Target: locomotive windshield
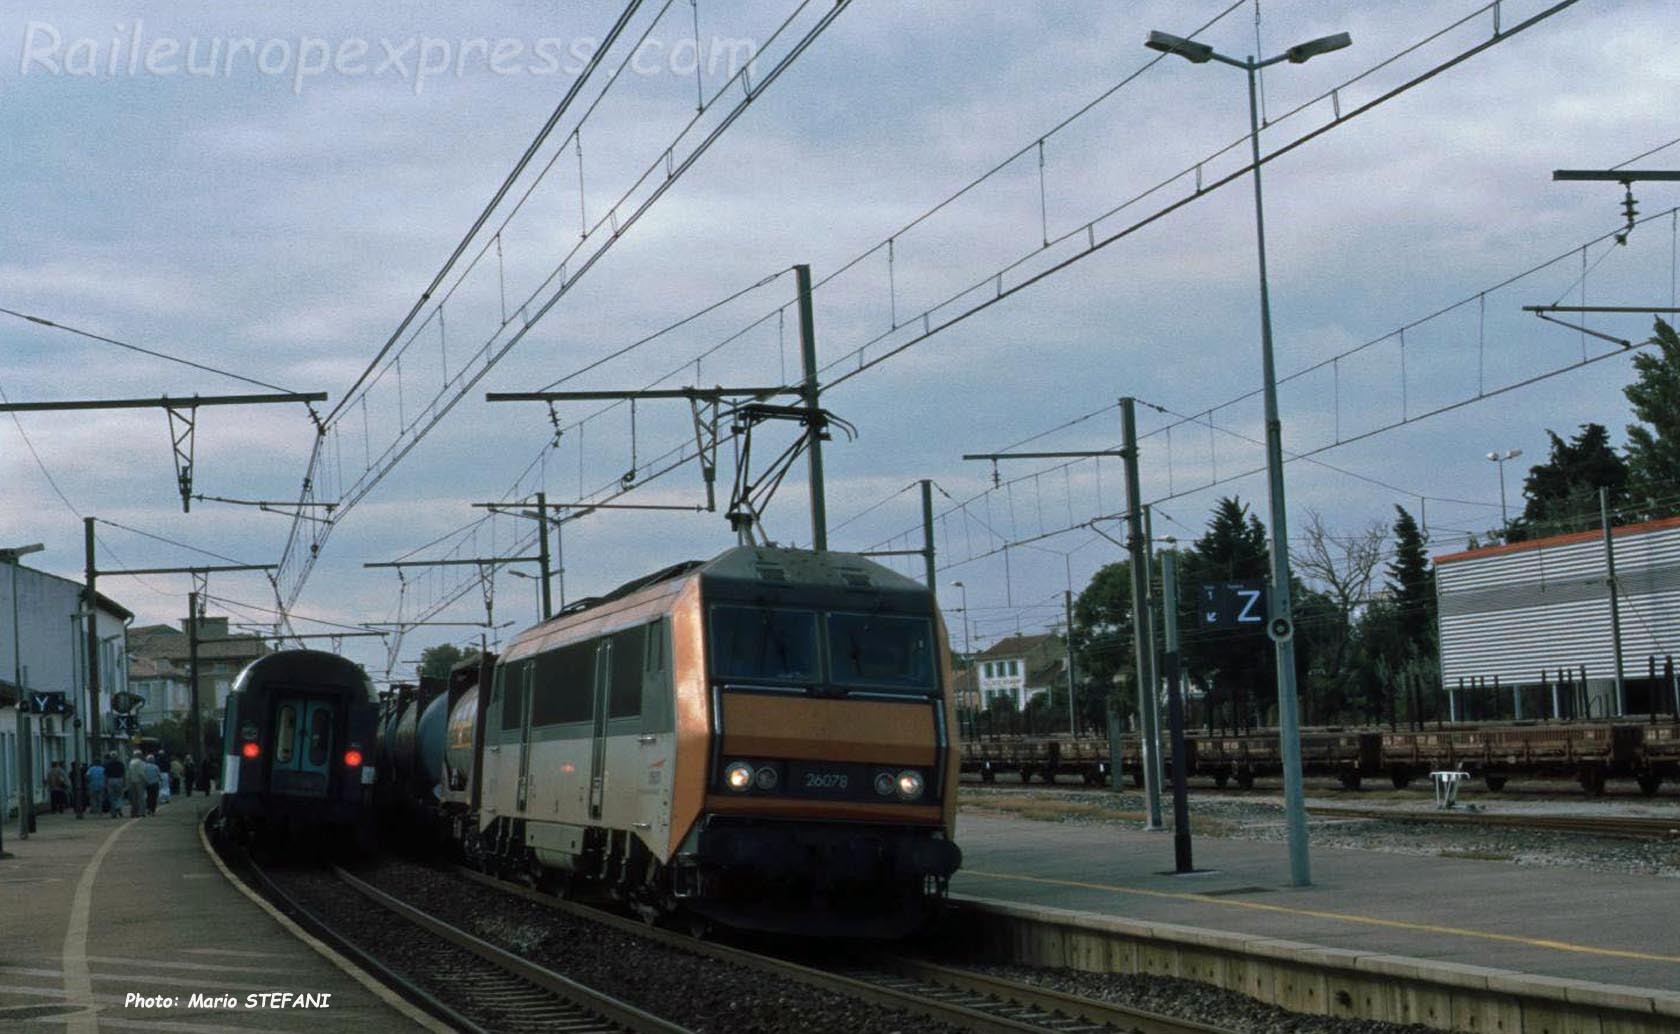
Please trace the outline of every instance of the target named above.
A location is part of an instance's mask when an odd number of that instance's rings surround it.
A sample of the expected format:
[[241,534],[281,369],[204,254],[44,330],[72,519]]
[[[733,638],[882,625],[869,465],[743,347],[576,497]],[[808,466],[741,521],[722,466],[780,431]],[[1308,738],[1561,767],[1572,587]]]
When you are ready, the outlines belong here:
[[932,624],[926,618],[898,615],[834,612],[821,615],[826,635],[826,669],[819,639],[818,614],[810,611],[736,605],[716,605],[710,611],[711,668],[717,678],[807,683],[826,682],[841,686],[922,694],[936,689],[936,653]]
[[711,612],[711,648],[713,673],[718,677],[786,681],[812,681],[819,678],[816,614],[812,612],[745,606],[715,606]]
[[831,672],[834,683],[845,685],[926,691],[934,688],[934,649],[931,623],[923,618],[870,614],[830,613],[827,620]]

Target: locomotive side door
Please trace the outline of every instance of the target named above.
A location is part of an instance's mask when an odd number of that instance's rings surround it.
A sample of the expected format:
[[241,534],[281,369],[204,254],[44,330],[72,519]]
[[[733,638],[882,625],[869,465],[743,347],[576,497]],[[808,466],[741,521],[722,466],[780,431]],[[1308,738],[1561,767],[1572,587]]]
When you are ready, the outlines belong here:
[[516,814],[526,811],[530,788],[531,723],[535,662],[528,661],[518,666],[517,673],[509,678],[506,692],[517,694],[520,699],[521,714],[519,740],[519,760],[515,807]]
[[608,698],[611,684],[612,650],[612,639],[602,639],[595,654],[591,761],[588,804],[590,819],[600,819],[605,792],[606,767],[605,763],[608,710]]
[[330,701],[300,696],[282,696],[275,704],[270,771],[270,790],[275,793],[299,796],[326,796],[334,743],[334,707]]

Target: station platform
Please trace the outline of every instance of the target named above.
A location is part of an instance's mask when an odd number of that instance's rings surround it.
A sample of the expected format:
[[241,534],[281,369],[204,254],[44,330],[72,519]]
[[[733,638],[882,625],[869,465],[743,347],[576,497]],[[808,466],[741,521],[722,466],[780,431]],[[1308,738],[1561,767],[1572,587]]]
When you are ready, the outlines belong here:
[[[382,989],[371,989],[287,930],[282,919],[249,898],[227,880],[201,843],[198,826],[217,798],[177,796],[154,816],[137,819],[43,814],[26,840],[6,830],[0,881],[0,1029],[17,1030],[214,1032],[352,1032],[442,1029]],[[194,994],[223,999],[210,1007],[190,1005]],[[251,998],[273,992],[290,993],[293,999]],[[316,995],[308,1007],[299,1007],[297,995]]]
[[1172,834],[1119,825],[1050,822],[964,810],[959,814],[956,839],[965,857],[950,886],[954,895],[1225,931],[1336,948],[1515,971],[1539,976],[1669,992],[1680,991],[1680,879],[1518,866],[1506,862],[1423,857],[1339,848],[1311,849],[1312,886],[1291,887],[1286,843],[1196,837],[1193,846],[1196,874],[1175,875]]

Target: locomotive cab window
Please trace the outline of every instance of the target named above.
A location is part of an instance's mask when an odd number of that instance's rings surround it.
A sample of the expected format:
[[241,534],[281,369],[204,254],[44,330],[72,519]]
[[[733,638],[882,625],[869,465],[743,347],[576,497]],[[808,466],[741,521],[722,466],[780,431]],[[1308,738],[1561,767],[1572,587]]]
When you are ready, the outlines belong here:
[[593,717],[596,655],[596,641],[591,640],[539,655],[532,662],[535,666],[532,711],[532,726],[587,722]]
[[612,636],[610,684],[607,718],[612,719],[638,717],[641,711],[647,640],[650,629],[658,626],[643,625],[616,633]]
[[833,613],[828,615],[828,638],[832,678],[836,684],[913,691],[930,691],[935,688],[934,641],[931,623],[926,618],[875,614]]
[[297,731],[297,717],[295,707],[288,703],[280,708],[277,718],[277,730],[275,736],[274,761],[280,764],[286,764],[292,760]]
[[711,661],[714,675],[721,678],[757,679],[779,681],[812,681],[820,678],[816,614],[812,612],[760,607],[721,605],[711,609]]

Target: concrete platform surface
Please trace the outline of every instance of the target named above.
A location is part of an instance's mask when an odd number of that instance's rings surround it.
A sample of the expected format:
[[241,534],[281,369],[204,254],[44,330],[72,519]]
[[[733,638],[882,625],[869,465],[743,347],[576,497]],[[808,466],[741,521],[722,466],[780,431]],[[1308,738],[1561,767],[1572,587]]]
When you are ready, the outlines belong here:
[[[17,838],[15,822],[6,832],[4,848],[12,857],[0,860],[0,1030],[223,1032],[352,1032],[417,1030],[421,1026],[287,931],[279,921],[229,883],[202,847],[195,827],[216,797],[177,797],[154,816],[139,819],[42,815],[28,840]],[[193,995],[222,999],[218,1005],[193,1007]],[[292,999],[250,997],[290,992]],[[295,995],[316,996],[302,1008]]]
[[1314,848],[1311,852],[1312,886],[1290,887],[1287,846],[1279,843],[1197,838],[1193,844],[1196,875],[1174,876],[1172,834],[1122,826],[1047,822],[964,810],[956,827],[965,861],[950,885],[954,894],[1279,938],[1284,940],[1664,991],[1680,991],[1680,880],[1519,866],[1502,862],[1420,857],[1350,849]]

